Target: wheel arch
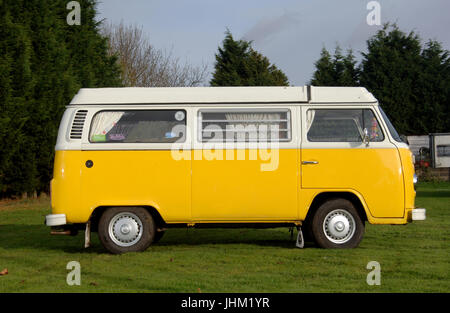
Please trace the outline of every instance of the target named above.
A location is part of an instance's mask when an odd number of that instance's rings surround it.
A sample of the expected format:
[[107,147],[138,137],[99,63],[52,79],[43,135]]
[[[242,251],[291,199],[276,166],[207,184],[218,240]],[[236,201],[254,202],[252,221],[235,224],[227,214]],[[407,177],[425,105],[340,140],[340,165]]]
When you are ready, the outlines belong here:
[[93,231],[97,231],[98,229],[98,225],[101,217],[104,212],[110,208],[116,207],[120,207],[124,208],[129,207],[141,207],[147,210],[152,216],[157,226],[158,227],[162,227],[166,224],[163,218],[159,212],[154,206],[146,205],[102,205],[104,206],[99,206],[94,209],[89,219],[91,223],[91,230]]
[[334,198],[338,198],[345,199],[351,202],[355,207],[360,217],[362,222],[370,221],[370,214],[361,196],[353,192],[349,191],[325,191],[319,193],[315,195],[312,201],[305,218],[305,222],[310,221],[313,217],[318,208],[324,203],[329,200]]

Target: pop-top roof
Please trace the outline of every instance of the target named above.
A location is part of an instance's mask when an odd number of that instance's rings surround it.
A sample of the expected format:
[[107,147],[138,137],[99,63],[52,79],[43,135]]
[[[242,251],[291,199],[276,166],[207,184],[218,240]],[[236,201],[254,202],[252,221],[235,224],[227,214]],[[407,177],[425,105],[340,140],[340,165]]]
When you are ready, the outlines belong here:
[[362,87],[325,87],[302,86],[298,87],[147,87],[99,88],[83,88],[75,95],[70,104],[75,105],[126,104],[203,104],[207,103],[214,104],[237,103],[350,103],[374,103],[377,101],[372,94]]

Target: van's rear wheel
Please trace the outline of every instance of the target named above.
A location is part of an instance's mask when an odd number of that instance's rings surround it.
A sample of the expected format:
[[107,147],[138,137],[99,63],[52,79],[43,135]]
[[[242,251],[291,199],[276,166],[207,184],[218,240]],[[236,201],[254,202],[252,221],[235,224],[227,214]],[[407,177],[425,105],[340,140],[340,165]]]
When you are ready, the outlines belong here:
[[98,230],[99,239],[105,248],[112,253],[117,254],[129,252],[137,252],[146,250],[152,242],[155,235],[155,223],[150,213],[143,208],[137,207],[113,207],[104,212],[99,221]]
[[364,230],[364,224],[353,204],[349,201],[345,199],[330,199],[319,207],[314,216],[312,222],[312,230],[315,241],[321,248],[353,248],[357,247],[363,238]]

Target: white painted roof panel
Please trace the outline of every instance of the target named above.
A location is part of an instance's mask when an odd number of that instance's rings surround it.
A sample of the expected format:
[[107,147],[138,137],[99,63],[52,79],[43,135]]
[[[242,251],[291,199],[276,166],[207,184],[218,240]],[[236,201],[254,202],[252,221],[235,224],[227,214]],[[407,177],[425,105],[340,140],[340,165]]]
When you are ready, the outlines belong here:
[[367,103],[377,102],[376,98],[364,87],[319,87],[311,86],[311,103],[352,103],[356,102]]
[[376,100],[365,88],[355,87],[310,87],[310,94],[307,86],[301,86],[299,87],[148,87],[98,88],[83,88],[75,95],[70,104],[75,105],[126,104],[175,104],[234,103],[303,103],[309,102],[314,103],[341,103],[376,102]]

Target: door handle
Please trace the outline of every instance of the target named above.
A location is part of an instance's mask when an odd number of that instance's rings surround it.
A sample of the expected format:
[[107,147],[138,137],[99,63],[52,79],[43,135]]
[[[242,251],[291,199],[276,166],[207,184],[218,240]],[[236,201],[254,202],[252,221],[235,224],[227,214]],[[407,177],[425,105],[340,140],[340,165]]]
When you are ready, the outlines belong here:
[[316,161],[302,161],[302,164],[317,164],[320,162]]

